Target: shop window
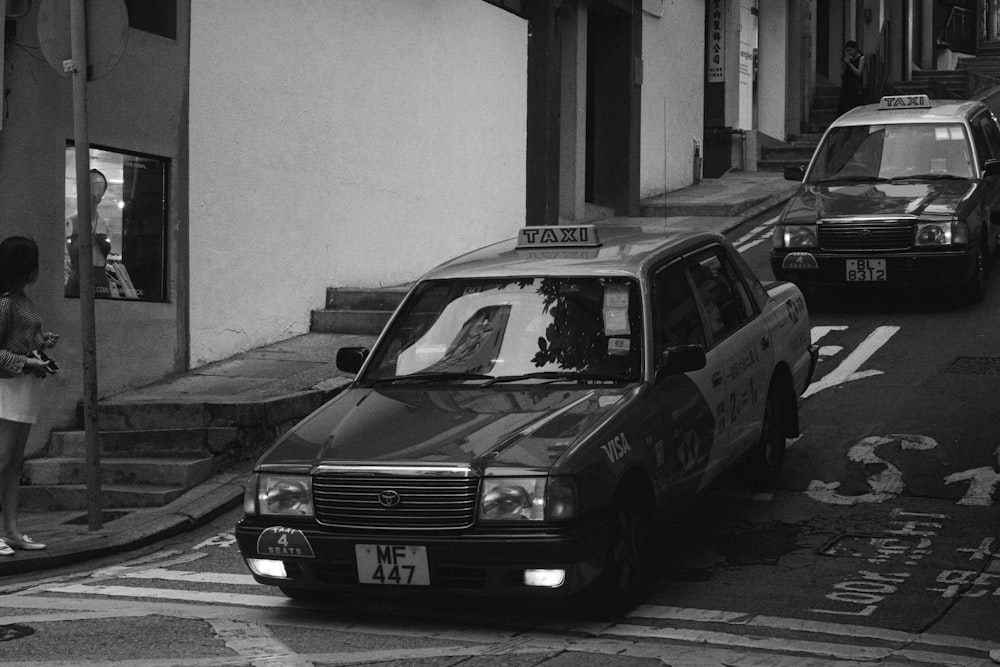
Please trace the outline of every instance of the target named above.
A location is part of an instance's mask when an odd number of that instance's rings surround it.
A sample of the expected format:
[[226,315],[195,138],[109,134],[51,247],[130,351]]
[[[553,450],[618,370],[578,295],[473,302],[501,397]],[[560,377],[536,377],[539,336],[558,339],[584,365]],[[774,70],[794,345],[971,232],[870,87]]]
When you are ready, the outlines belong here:
[[135,29],[176,40],[177,30],[177,9],[176,0],[125,0],[129,21],[129,26]]
[[[168,159],[91,147],[90,156],[91,223],[94,234],[92,260],[94,267],[95,298],[141,301],[166,301],[166,215]],[[66,297],[79,297],[79,265],[78,261],[76,151],[72,145],[66,149],[65,170],[65,230],[64,293]]]

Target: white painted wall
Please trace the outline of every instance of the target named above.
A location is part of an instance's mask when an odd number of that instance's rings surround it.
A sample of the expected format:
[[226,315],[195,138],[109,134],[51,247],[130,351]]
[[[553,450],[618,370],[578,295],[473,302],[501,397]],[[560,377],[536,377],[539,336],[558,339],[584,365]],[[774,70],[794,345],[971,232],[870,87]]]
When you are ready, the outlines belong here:
[[693,161],[694,141],[702,142],[704,113],[705,29],[705,0],[647,0],[643,4],[643,68],[640,159],[640,197],[645,198],[690,185],[694,180]]
[[303,0],[276,2],[264,0],[214,0],[191,3],[190,168],[191,364],[195,366],[308,330],[310,310],[323,307],[326,287],[392,285],[410,281],[439,262],[468,249],[514,235],[525,217],[526,65],[527,21],[486,3],[463,0]]
[[787,137],[785,130],[786,116],[786,82],[788,74],[787,61],[789,29],[786,2],[760,2],[758,61],[757,129],[768,136],[784,141]]

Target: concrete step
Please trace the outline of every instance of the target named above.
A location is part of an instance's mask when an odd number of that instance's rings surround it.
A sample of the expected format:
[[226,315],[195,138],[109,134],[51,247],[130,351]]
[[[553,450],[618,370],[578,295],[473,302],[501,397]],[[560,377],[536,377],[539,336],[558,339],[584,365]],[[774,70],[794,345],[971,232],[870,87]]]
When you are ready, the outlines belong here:
[[392,314],[393,310],[353,310],[325,309],[323,310],[312,310],[311,315],[310,331],[318,333],[332,333],[366,335],[379,335]]
[[[20,486],[20,509],[27,512],[68,511],[81,511],[88,508],[88,492],[85,483],[74,485]],[[177,499],[187,490],[182,487],[164,486],[101,484],[100,503],[103,508],[139,508],[162,507]]]
[[325,309],[312,311],[310,330],[314,332],[365,335],[378,335],[407,293],[409,285],[384,288],[327,288]]
[[[168,457],[189,457],[204,456],[223,452],[240,438],[237,427],[216,427],[212,428],[171,428],[123,431],[102,430],[98,436],[101,454],[107,456]],[[67,431],[54,431],[50,434],[48,454],[58,457],[83,457],[87,454],[85,432],[81,430]]]
[[398,286],[386,288],[327,288],[326,293],[326,309],[332,309],[370,311],[394,311],[404,298],[410,286]]
[[806,162],[811,159],[816,147],[815,145],[800,144],[802,145],[789,144],[784,146],[764,149],[761,150],[761,158],[767,160],[780,160]]
[[[102,458],[99,467],[102,484],[125,485],[177,486],[189,489],[208,479],[213,472],[214,461],[212,457],[196,459],[182,458],[146,458],[140,457]],[[85,458],[67,457],[53,457],[27,460],[24,465],[24,474],[30,485],[40,486],[85,484],[87,476],[87,464]]]

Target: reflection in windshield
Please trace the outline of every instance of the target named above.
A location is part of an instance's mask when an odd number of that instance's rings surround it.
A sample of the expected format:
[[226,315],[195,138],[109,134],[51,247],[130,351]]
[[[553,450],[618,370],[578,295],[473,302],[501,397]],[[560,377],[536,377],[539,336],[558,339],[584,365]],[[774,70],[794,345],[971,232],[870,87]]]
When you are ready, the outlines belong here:
[[529,380],[542,381],[541,373],[573,376],[608,377],[626,381],[639,378],[642,341],[641,313],[638,284],[626,278],[556,278],[548,277],[499,280],[464,280],[430,281],[419,286],[379,348],[363,381],[375,381],[419,374],[456,375],[456,380],[470,379],[469,374],[498,378],[535,375]]
[[974,177],[973,159],[968,138],[962,125],[958,123],[914,123],[908,124],[870,125],[832,128],[817,151],[816,160],[806,180],[810,184],[843,181],[869,181],[914,178],[934,178],[951,177],[967,179]]

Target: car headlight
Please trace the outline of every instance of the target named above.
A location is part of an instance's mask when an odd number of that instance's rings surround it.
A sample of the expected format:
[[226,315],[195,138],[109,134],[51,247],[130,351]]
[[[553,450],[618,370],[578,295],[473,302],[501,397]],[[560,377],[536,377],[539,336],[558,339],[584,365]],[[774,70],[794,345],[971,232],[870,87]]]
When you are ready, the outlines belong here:
[[310,476],[257,473],[250,477],[244,497],[244,513],[249,514],[295,516],[314,516],[314,510],[311,489],[311,480]]
[[817,226],[813,224],[807,224],[803,225],[776,225],[774,229],[773,244],[774,248],[813,248],[818,247],[817,234]]
[[479,507],[479,519],[485,521],[557,521],[572,518],[576,509],[576,496],[575,485],[570,477],[493,477],[484,479],[481,488]]
[[915,229],[915,246],[931,246],[965,244],[969,242],[968,225],[963,222],[917,222]]

